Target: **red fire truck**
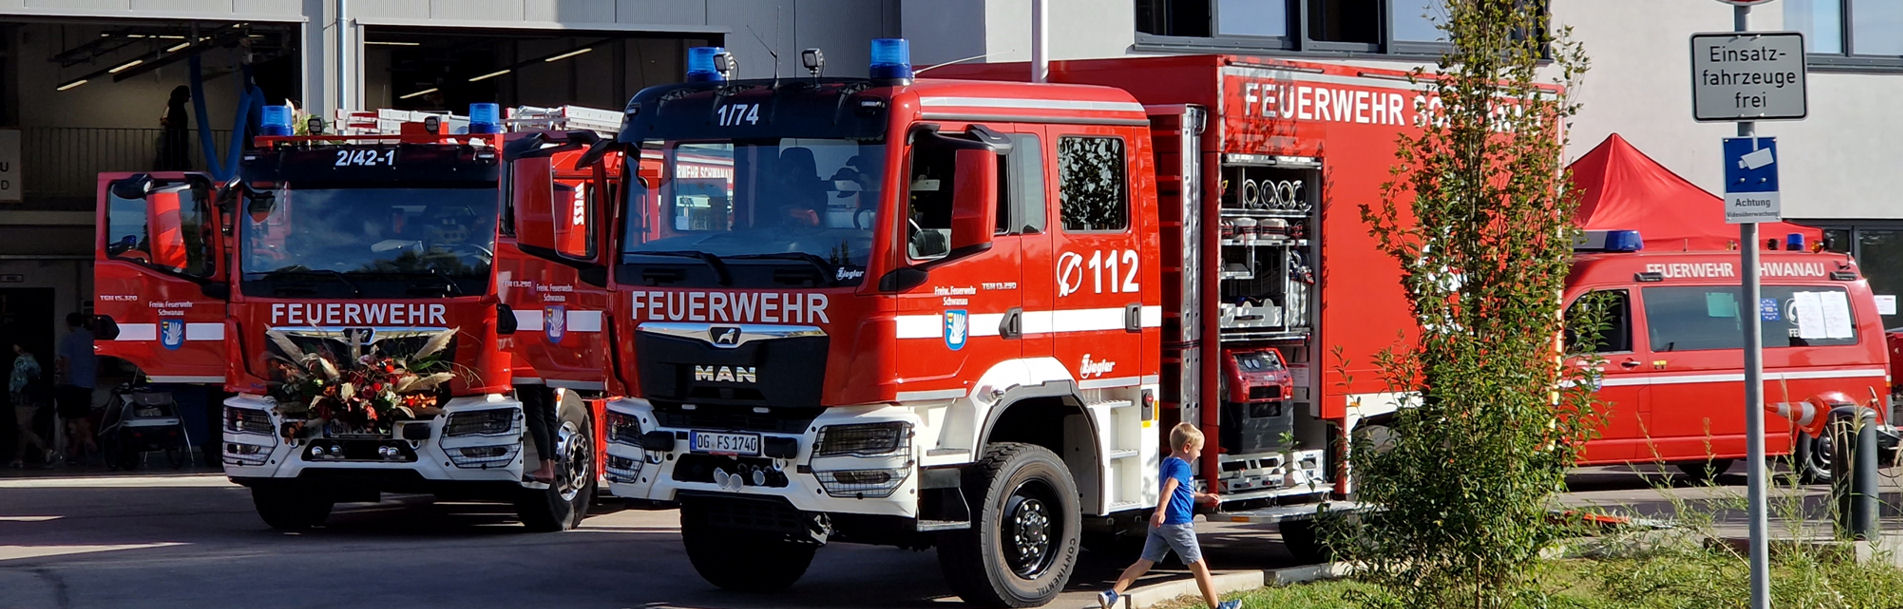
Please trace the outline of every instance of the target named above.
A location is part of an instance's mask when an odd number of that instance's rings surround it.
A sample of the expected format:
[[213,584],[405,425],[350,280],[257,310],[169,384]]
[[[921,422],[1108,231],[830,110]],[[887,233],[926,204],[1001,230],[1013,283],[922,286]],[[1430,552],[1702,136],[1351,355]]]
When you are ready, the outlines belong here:
[[[1229,517],[1266,522],[1314,515],[1317,502],[1348,493],[1345,440],[1376,433],[1410,395],[1384,385],[1374,362],[1380,350],[1407,345],[1418,327],[1403,299],[1397,264],[1378,252],[1354,205],[1379,199],[1399,131],[1414,128],[1425,92],[1402,72],[1244,57],[1204,56],[1057,62],[1049,84],[1025,84],[1026,66],[946,66],[938,79],[913,79],[899,40],[875,41],[871,77],[725,81],[711,48],[690,53],[689,83],[645,89],[628,104],[617,146],[638,157],[620,203],[580,212],[551,196],[546,161],[508,154],[515,238],[538,265],[516,277],[536,290],[504,294],[511,308],[543,312],[543,335],[524,322],[516,342],[560,344],[522,351],[543,377],[606,395],[609,489],[617,496],[679,503],[686,553],[704,579],[725,588],[783,588],[800,578],[820,545],[834,541],[937,548],[946,579],[970,603],[1026,607],[1047,602],[1066,584],[1086,531],[1138,534],[1156,501],[1164,433],[1179,420],[1198,424],[1212,441],[1198,466],[1198,484],[1222,492]],[[576,342],[577,314],[605,321]],[[1808,259],[1854,273],[1840,257]],[[1864,291],[1851,299],[1862,330]],[[1309,528],[1283,528],[1296,544]],[[573,230],[594,241],[574,250]]]
[[[155,382],[220,384],[234,396],[223,402],[223,464],[231,479],[250,488],[260,517],[279,529],[300,529],[323,522],[335,502],[375,501],[382,492],[433,493],[439,496],[513,502],[525,525],[538,530],[570,529],[585,515],[598,481],[600,416],[570,390],[547,387],[499,346],[515,319],[500,319],[492,266],[496,248],[500,128],[492,104],[468,118],[434,115],[331,135],[289,136],[288,123],[269,123],[227,184],[195,172],[102,175],[96,281],[97,309],[119,328],[116,338],[101,342],[100,353],[129,361]],[[541,461],[526,445],[523,400],[546,399],[557,405],[555,482],[542,484],[524,479]],[[522,120],[566,124],[556,108]]]

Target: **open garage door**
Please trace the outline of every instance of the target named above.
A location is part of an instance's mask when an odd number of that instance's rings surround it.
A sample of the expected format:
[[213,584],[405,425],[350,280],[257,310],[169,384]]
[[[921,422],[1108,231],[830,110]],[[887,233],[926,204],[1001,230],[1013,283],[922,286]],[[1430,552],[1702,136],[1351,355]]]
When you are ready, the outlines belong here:
[[367,26],[363,46],[365,107],[416,110],[461,110],[476,102],[497,102],[506,107],[521,105],[554,106],[569,104],[601,108],[621,108],[641,87],[683,80],[686,48],[721,44],[718,35],[575,31],[571,30],[500,30]]

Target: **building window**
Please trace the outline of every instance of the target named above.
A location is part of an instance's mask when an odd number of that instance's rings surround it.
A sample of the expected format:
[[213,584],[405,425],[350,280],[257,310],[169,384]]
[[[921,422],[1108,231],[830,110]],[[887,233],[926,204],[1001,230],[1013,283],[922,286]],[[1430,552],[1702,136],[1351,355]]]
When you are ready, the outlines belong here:
[[1246,51],[1295,51],[1309,53],[1365,53],[1434,56],[1446,49],[1446,34],[1436,26],[1446,18],[1445,0],[1135,0],[1139,46],[1169,49],[1222,49]]
[[1903,37],[1896,34],[1903,29],[1903,4],[1892,0],[1787,0],[1783,3],[1786,29],[1800,31],[1805,35],[1808,59],[1813,66],[1903,68]]

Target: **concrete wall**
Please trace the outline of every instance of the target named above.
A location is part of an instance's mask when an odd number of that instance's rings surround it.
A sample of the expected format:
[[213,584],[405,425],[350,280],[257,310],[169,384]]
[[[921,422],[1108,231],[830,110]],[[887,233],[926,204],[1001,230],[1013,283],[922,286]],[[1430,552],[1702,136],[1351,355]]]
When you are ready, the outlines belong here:
[[[986,62],[1027,61],[1030,57],[1032,0],[900,0],[903,35],[911,41],[914,63],[920,67],[977,56]],[[1049,51],[1053,59],[1116,57],[1131,54],[1135,38],[1133,0],[1048,0],[1051,37]],[[983,24],[985,36],[972,35],[976,24]]]
[[[1578,94],[1585,107],[1574,126],[1572,156],[1582,154],[1615,131],[1652,157],[1709,191],[1721,192],[1720,139],[1736,135],[1734,123],[1695,124],[1691,116],[1689,50],[1689,33],[1731,30],[1732,8],[1715,2],[1655,2],[1647,0],[1562,0],[1554,2],[1555,18],[1574,27],[1592,59],[1592,68]],[[1809,118],[1801,121],[1764,121],[1756,125],[1759,136],[1779,136],[1780,185],[1785,216],[1797,220],[1903,218],[1897,195],[1903,191],[1903,150],[1896,125],[1896,100],[1903,96],[1903,74],[1822,72],[1809,71]],[[1784,27],[1780,3],[1752,11],[1751,30],[1774,31]]]

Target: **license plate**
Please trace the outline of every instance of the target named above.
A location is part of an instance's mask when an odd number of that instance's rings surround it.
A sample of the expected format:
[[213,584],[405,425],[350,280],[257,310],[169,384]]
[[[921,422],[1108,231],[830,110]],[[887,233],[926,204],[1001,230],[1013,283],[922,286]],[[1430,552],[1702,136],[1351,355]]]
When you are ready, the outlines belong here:
[[760,454],[761,438],[759,434],[725,433],[693,431],[690,435],[690,451],[695,452],[755,456]]
[[157,408],[142,408],[136,410],[136,416],[143,418],[153,418],[161,416],[161,410]]

